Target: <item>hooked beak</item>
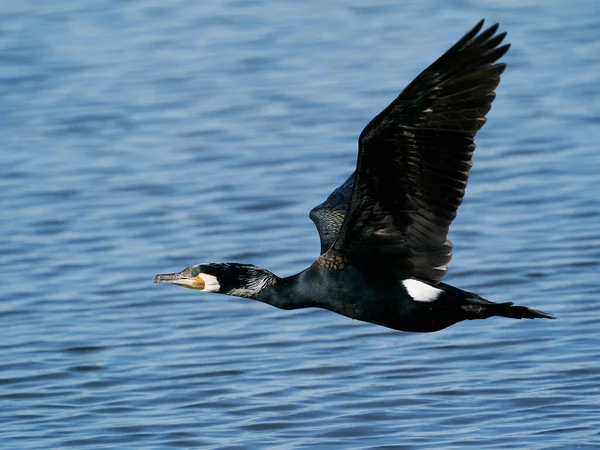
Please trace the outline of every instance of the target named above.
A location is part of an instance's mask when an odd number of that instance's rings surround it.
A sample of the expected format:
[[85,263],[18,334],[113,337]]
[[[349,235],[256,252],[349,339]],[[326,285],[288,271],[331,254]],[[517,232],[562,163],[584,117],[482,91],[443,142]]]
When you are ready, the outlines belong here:
[[159,274],[153,277],[153,283],[171,283],[175,284],[175,281],[183,277],[181,275],[180,273],[177,273],[173,274]]
[[187,288],[199,290],[203,290],[205,286],[204,280],[198,276],[199,277],[192,277],[187,274],[185,269],[184,271],[178,273],[170,274],[160,274],[156,275],[153,279],[153,283],[167,283],[179,285]]

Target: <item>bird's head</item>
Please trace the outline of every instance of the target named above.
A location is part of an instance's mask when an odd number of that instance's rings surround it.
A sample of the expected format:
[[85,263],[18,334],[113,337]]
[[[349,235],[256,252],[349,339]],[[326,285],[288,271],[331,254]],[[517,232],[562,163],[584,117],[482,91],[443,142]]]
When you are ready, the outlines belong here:
[[208,292],[225,294],[252,298],[263,289],[276,281],[277,277],[270,272],[252,265],[233,263],[205,263],[188,267],[180,272],[171,274],[158,274],[153,278],[153,283],[169,283],[178,285],[188,288]]
[[209,292],[219,292],[221,288],[218,280],[219,274],[215,264],[199,264],[187,268],[178,273],[168,274],[158,274],[153,279],[153,283],[169,283],[179,285],[187,288]]

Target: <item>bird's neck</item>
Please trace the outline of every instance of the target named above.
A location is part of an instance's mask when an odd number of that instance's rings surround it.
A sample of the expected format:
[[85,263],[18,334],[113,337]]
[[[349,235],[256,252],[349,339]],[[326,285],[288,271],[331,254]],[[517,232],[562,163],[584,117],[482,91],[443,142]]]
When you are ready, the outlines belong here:
[[281,309],[296,309],[310,306],[305,296],[298,292],[297,285],[297,280],[301,274],[283,278],[277,276],[266,270],[253,268],[251,274],[239,285],[231,289],[225,289],[220,292],[230,295],[252,299],[274,306]]
[[267,270],[256,266],[237,263],[215,263],[211,268],[213,276],[217,279],[218,293],[252,299],[283,309],[295,309],[314,306],[314,293],[311,289],[315,286],[314,270],[308,269],[298,274],[283,278],[279,277]]
[[256,294],[253,298],[259,301],[279,308],[288,310],[308,307],[312,305],[307,297],[297,290],[297,282],[301,274],[297,274],[286,278],[275,277],[275,280],[266,287]]

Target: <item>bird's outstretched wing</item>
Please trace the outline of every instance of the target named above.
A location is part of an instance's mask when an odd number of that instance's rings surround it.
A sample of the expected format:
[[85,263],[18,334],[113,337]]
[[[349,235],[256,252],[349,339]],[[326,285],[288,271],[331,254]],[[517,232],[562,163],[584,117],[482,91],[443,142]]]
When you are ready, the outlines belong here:
[[354,184],[355,173],[353,173],[346,181],[332,192],[325,201],[311,210],[309,216],[314,223],[319,234],[321,246],[321,254],[325,253],[335,241],[342,224],[351,196]]
[[316,261],[329,267],[356,265],[372,271],[383,265],[389,270],[436,283],[446,274],[451,255],[452,245],[447,239],[448,230],[463,199],[475,148],[474,137],[484,123],[506,64],[495,63],[508,50],[509,45],[501,45],[506,33],[497,34],[498,24],[482,31],[483,19],[443,55],[409,84],[395,100],[369,123],[359,137],[359,156],[351,199],[337,238],[331,248]]

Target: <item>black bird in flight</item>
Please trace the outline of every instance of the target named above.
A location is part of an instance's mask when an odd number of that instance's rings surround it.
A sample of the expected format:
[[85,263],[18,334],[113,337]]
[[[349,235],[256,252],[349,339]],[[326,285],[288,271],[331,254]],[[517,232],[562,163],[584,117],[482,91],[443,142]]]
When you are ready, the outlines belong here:
[[309,213],[320,235],[322,253],[310,267],[298,274],[281,278],[266,270],[252,265],[233,263],[208,263],[191,266],[178,273],[155,275],[154,283],[170,283],[193,289],[254,299],[284,309],[315,307],[323,308],[351,318],[403,331],[428,332],[440,330],[461,321],[499,316],[516,319],[553,318],[551,314],[511,303],[494,303],[474,294],[440,282],[447,272],[453,246],[447,238],[449,228],[463,199],[475,148],[474,137],[485,123],[505,64],[496,62],[509,50],[509,44],[501,45],[506,33],[497,34],[498,24],[482,31],[483,19],[403,90],[399,96],[367,125],[358,139],[358,159],[356,171],[321,204]]

